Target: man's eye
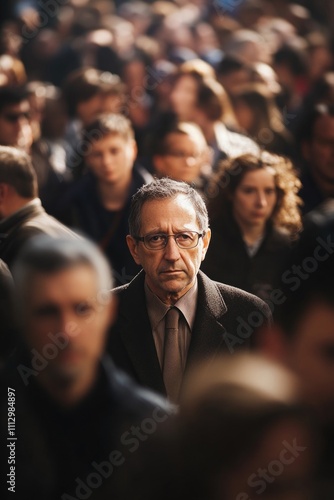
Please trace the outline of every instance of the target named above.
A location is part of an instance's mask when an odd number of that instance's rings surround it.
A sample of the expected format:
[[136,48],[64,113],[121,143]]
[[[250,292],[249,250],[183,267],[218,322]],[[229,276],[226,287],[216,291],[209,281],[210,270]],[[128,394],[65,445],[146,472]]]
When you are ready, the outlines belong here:
[[55,305],[49,304],[47,304],[36,308],[35,313],[36,316],[43,317],[55,316],[59,311],[57,307]]
[[91,312],[92,308],[91,304],[84,302],[80,303],[75,306],[76,313],[79,315],[83,315],[87,314]]
[[186,241],[193,240],[193,235],[188,233],[182,233],[178,235],[178,239],[182,241]]
[[153,235],[149,237],[149,242],[150,242],[154,243],[164,241],[165,237],[164,235]]

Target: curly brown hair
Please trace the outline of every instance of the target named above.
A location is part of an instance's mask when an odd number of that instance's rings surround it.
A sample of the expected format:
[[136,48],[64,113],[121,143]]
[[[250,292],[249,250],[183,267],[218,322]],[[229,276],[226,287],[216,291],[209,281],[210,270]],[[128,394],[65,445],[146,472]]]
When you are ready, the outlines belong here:
[[262,151],[260,155],[246,154],[233,158],[225,160],[220,164],[219,172],[212,179],[206,191],[209,215],[211,220],[217,219],[222,217],[229,211],[234,192],[247,172],[269,167],[273,169],[275,173],[274,177],[277,193],[277,202],[269,221],[274,226],[278,228],[284,229],[295,236],[302,228],[300,208],[302,202],[298,195],[301,184],[296,171],[291,161],[284,157],[270,153],[266,151]]

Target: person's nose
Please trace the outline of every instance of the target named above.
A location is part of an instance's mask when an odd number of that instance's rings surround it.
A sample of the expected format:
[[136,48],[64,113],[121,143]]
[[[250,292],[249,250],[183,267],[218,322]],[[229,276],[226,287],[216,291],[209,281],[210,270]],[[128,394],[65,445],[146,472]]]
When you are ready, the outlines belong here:
[[261,192],[258,192],[257,195],[257,206],[262,208],[266,207],[267,203],[267,199],[266,198],[265,193]]
[[180,250],[174,238],[175,237],[169,237],[167,241],[166,247],[164,249],[164,258],[167,260],[171,261],[175,261],[179,259],[180,257]]
[[67,338],[71,338],[73,336],[74,332],[78,333],[78,329],[79,327],[76,315],[68,311],[62,311],[59,313],[58,324],[58,331],[57,333],[61,334]]

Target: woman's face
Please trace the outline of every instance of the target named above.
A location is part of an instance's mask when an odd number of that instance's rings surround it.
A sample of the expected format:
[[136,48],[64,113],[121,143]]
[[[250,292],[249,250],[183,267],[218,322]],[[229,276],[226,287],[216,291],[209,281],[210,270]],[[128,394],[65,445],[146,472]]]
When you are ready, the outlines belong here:
[[270,167],[266,167],[252,171],[246,173],[239,184],[234,193],[232,201],[232,207],[234,216],[239,225],[244,228],[257,226],[264,227],[266,222],[270,219],[274,210],[277,200],[277,195],[274,172]]
[[236,98],[233,106],[236,117],[239,125],[243,131],[250,134],[252,131],[255,117],[253,111],[249,105],[242,99]]
[[194,109],[196,108],[197,98],[197,94],[198,90],[196,81],[191,75],[186,75],[179,78],[176,82],[170,96],[172,108],[174,112],[178,115],[178,118],[182,121],[192,121],[193,117]]

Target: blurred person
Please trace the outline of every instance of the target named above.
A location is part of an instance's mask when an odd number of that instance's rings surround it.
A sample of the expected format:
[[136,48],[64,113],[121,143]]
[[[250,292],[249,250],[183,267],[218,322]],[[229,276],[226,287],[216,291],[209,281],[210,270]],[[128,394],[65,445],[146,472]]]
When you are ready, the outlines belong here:
[[241,130],[257,142],[260,146],[273,153],[287,156],[291,158],[294,153],[293,137],[285,126],[282,114],[276,105],[274,94],[268,90],[267,86],[260,84],[249,84],[235,89],[232,98],[233,108]]
[[284,109],[291,114],[296,114],[299,110],[303,99],[309,90],[308,73],[308,64],[305,45],[302,39],[301,42],[296,44],[284,45],[277,50],[273,56],[273,68],[278,77],[278,81],[282,88],[282,94],[279,100],[280,109]]
[[27,81],[27,77],[26,73],[25,68],[21,60],[10,55],[6,54],[2,54],[0,57],[0,73],[6,76],[7,81],[7,85],[12,86],[20,86],[24,85]]
[[178,122],[171,115],[169,124],[167,115],[162,118],[163,126],[156,130],[156,137],[153,138],[153,164],[155,173],[159,177],[168,177],[175,180],[189,183],[203,194],[212,170],[211,162],[212,156],[201,129],[196,125],[192,123],[182,122]]
[[250,66],[247,64],[234,57],[229,56],[225,56],[220,63],[216,68],[217,78],[219,82],[230,96],[233,92],[235,88],[243,84],[249,83],[251,79],[251,75]]
[[142,167],[135,163],[137,149],[133,129],[129,120],[122,115],[116,114],[105,114],[97,117],[83,132],[83,141],[80,149],[83,153],[83,158],[85,173],[79,180],[74,182],[60,200],[55,214],[67,225],[77,228],[98,244],[112,264],[116,281],[119,285],[126,283],[139,271],[139,267],[135,265],[128,250],[125,239],[128,232],[128,219],[131,198],[138,188],[152,180],[152,176]]
[[250,152],[256,153],[259,147],[250,139],[242,135],[227,129],[229,125],[236,124],[235,117],[230,102],[224,89],[214,78],[203,77],[200,72],[192,70],[189,72],[179,73],[176,79],[170,98],[173,111],[176,113],[181,121],[190,121],[195,123],[201,128],[204,135],[209,146],[211,146],[214,152],[213,164],[215,169],[217,169],[219,160],[228,157],[236,156],[243,153]]
[[314,498],[331,498],[334,490],[333,474],[334,462],[334,364],[333,360],[334,342],[334,305],[333,282],[334,263],[332,247],[334,232],[334,209],[333,200],[328,201],[305,216],[305,228],[295,249],[282,267],[280,280],[278,284],[281,292],[282,302],[274,311],[274,325],[271,331],[264,330],[259,338],[259,346],[265,354],[291,368],[300,381],[303,399],[313,410],[321,426],[322,438],[322,453],[318,471],[318,494]]
[[72,72],[68,77],[63,86],[63,92],[68,114],[70,119],[65,136],[68,146],[67,162],[70,169],[76,168],[76,159],[82,138],[82,128],[88,126],[100,113],[118,113],[123,111],[124,102],[125,96],[123,84],[118,76],[108,72],[103,72],[91,67],[89,68],[83,68]]
[[255,31],[246,29],[240,29],[232,33],[227,42],[224,48],[224,52],[226,56],[233,57],[246,64],[252,64],[260,62],[271,64],[271,54],[268,46],[265,42],[264,37]]
[[33,235],[44,233],[54,237],[66,236],[78,239],[78,236],[45,212],[38,197],[37,177],[30,158],[27,154],[15,148],[0,146],[0,256],[11,270],[16,257],[23,246]]
[[[17,441],[5,442],[16,445],[15,464],[16,478],[15,497],[21,500],[29,498],[47,498],[51,500],[89,495],[93,499],[105,498],[103,491],[107,485],[115,498],[121,499],[124,485],[116,480],[119,472],[124,473],[133,443],[135,429],[140,429],[145,418],[157,424],[167,420],[171,409],[159,396],[139,388],[127,377],[115,368],[110,358],[103,351],[109,325],[116,319],[116,302],[109,292],[112,287],[111,271],[106,261],[94,245],[84,240],[54,239],[45,236],[32,239],[21,254],[14,271],[16,310],[20,318],[20,348],[12,362],[5,366],[1,374],[1,383],[9,388],[1,399],[1,416],[7,415],[14,394],[17,415],[24,415],[24,419],[16,426]],[[2,423],[3,437],[8,432]],[[128,475],[127,481],[136,480]],[[2,483],[3,490],[9,486]]]
[[118,319],[110,333],[108,348],[116,364],[130,374],[140,383],[168,396],[173,401],[177,401],[182,384],[183,376],[190,364],[202,359],[211,359],[220,351],[232,354],[237,350],[249,347],[255,327],[248,326],[247,334],[242,340],[238,335],[240,328],[239,321],[247,323],[251,314],[257,315],[257,326],[270,318],[270,311],[260,299],[243,291],[212,281],[199,269],[208,249],[211,234],[206,206],[202,198],[192,187],[185,183],[163,178],[146,185],[139,189],[133,197],[129,217],[129,233],[127,241],[133,260],[144,268],[130,283],[114,290],[120,304]]
[[155,435],[156,445],[149,462],[142,465],[143,488],[138,488],[131,498],[137,500],[159,498],[163,500],[169,498],[172,493],[175,500],[189,498],[196,500],[250,500],[259,497],[265,500],[309,500],[313,499],[317,443],[317,429],[307,408],[302,404],[298,381],[289,370],[261,356],[243,353],[231,357],[218,356],[212,361],[200,364],[188,372],[181,395],[179,413],[165,435]]
[[29,152],[33,141],[33,136],[30,121],[30,107],[26,91],[23,87],[17,87],[5,86],[0,88],[0,145],[18,147],[23,150]]
[[207,189],[209,200],[209,212],[211,223],[212,241],[202,270],[212,279],[229,284],[260,296],[264,300],[269,299],[276,283],[276,276],[290,251],[292,243],[301,228],[300,203],[297,193],[300,186],[300,182],[289,160],[263,152],[260,156],[245,155],[227,161],[218,179],[213,179],[211,187]]
[[301,177],[302,187],[300,192],[300,196],[304,202],[303,209],[304,214],[315,208],[319,205],[327,198],[332,198],[334,195],[334,108],[331,103],[330,105],[318,103],[305,114],[304,119],[297,134],[296,139],[300,145],[302,160],[302,170]]

